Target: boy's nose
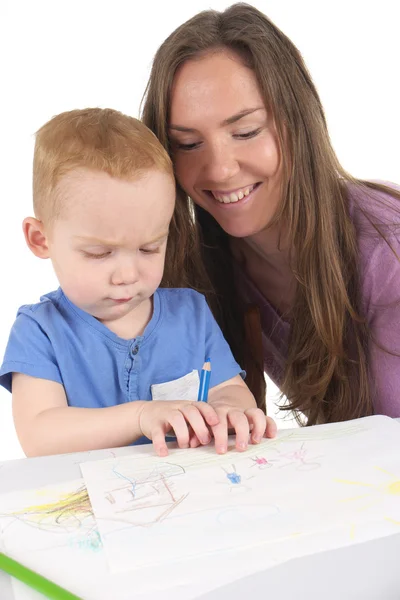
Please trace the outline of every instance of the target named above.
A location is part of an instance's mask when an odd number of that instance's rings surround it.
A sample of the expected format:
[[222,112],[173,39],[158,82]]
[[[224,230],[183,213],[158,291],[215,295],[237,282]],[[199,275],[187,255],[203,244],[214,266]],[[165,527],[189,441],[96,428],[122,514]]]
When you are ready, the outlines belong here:
[[134,260],[130,259],[121,260],[119,263],[117,268],[114,272],[113,276],[112,281],[114,285],[125,285],[132,284],[138,281],[139,276],[137,267]]

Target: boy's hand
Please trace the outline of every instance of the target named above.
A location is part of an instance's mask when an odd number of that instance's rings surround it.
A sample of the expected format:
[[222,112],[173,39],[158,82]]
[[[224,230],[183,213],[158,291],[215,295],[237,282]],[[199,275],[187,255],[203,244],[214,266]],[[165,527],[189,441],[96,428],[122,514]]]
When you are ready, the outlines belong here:
[[[250,443],[255,444],[259,443],[263,437],[275,437],[277,429],[275,422],[260,409],[256,407],[255,399],[241,377],[238,375],[233,378],[222,383],[209,390],[209,403],[215,410],[218,417],[219,423],[212,428],[212,434],[214,438],[217,454],[224,454],[227,450],[229,433],[233,432],[236,436],[236,449],[240,451],[246,450],[250,439]],[[190,441],[190,446],[195,447],[199,445],[199,441],[194,434]]]
[[[227,451],[228,441],[228,435],[233,432],[236,436],[235,446],[237,450],[244,451],[248,448],[249,439],[251,444],[258,444],[263,437],[273,438],[276,435],[277,427],[272,418],[266,416],[264,412],[260,409],[255,407],[251,408],[246,408],[239,406],[233,406],[229,403],[220,402],[216,402],[212,405],[218,417],[219,423],[212,427],[212,432],[215,442],[215,446],[217,454],[223,454]],[[194,433],[190,440],[190,447],[196,447],[200,445],[200,441]]]
[[198,445],[206,445],[211,441],[210,428],[213,432],[219,425],[219,418],[213,407],[205,402],[179,401],[153,401],[145,402],[139,416],[139,426],[143,435],[152,440],[156,453],[160,456],[167,456],[168,452],[165,437],[171,430],[176,437],[179,448],[190,448],[190,438],[195,436]]

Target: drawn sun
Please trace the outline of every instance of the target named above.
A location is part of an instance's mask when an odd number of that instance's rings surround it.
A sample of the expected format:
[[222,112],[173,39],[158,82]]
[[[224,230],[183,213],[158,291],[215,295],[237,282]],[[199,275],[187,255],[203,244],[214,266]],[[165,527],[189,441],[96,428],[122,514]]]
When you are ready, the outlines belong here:
[[[376,483],[376,484],[359,481],[354,481],[339,479],[335,479],[336,482],[361,488],[368,488],[368,490],[358,495],[342,499],[341,502],[345,502],[360,501],[359,510],[362,511],[367,509],[377,504],[386,500],[394,499],[394,497],[400,497],[400,480],[399,476],[379,467],[375,467],[373,468],[389,477],[389,481],[387,480],[381,483]],[[400,521],[387,517],[384,518],[391,521],[396,524],[400,524]],[[400,503],[396,502],[396,507],[398,507]],[[364,500],[368,500],[365,505]],[[396,517],[397,519],[400,515],[399,513]]]

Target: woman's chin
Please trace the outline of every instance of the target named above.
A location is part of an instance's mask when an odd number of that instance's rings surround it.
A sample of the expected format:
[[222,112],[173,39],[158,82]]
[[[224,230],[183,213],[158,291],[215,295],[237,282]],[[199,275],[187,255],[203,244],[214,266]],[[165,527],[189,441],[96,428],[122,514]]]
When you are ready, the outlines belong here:
[[227,219],[219,219],[218,222],[221,227],[229,236],[237,238],[246,238],[255,235],[264,229],[266,225],[258,223],[251,222],[247,223],[242,220],[235,221]]

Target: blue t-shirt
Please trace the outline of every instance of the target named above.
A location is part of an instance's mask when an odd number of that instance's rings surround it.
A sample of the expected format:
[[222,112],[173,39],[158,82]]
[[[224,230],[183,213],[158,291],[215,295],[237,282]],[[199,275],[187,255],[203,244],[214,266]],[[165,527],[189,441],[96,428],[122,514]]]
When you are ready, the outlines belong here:
[[[210,357],[212,368],[210,382],[211,388],[239,374],[244,374],[234,359],[229,347],[206,302],[204,296],[190,289],[159,289],[154,293],[153,314],[142,336],[127,340],[119,337],[95,318],[74,305],[60,289],[43,296],[37,304],[23,306],[19,309],[9,339],[0,373],[0,384],[10,391],[12,372],[20,372],[34,377],[56,381],[64,386],[69,406],[95,408],[112,406],[136,400],[169,399],[180,399],[176,394],[181,389],[183,397],[186,389],[192,389],[190,400],[198,400],[193,395],[193,374],[197,379],[206,357]],[[179,385],[172,384],[173,397],[168,397],[172,390],[165,383],[177,381]]]

